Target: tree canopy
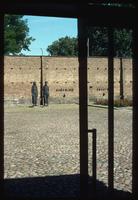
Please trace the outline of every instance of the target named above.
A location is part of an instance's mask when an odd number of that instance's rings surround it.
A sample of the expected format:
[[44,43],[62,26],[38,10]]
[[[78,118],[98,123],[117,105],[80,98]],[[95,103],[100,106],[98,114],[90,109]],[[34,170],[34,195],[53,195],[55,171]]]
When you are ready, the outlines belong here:
[[77,39],[73,37],[72,38],[67,36],[65,37],[63,37],[53,42],[52,45],[50,45],[48,46],[47,51],[48,51],[50,55],[55,56],[77,56],[78,52],[78,50]]
[[6,55],[11,54],[13,55],[18,54],[22,51],[20,50],[28,50],[29,52],[29,46],[34,39],[33,38],[29,36],[29,28],[26,20],[23,19],[23,15],[5,15],[4,28],[4,43],[5,49],[4,47],[4,52]]
[[[103,27],[93,27],[88,29],[89,45],[89,55],[92,56],[107,56],[108,54],[108,32],[107,28]],[[132,55],[132,32],[131,30],[121,29],[114,29],[114,56],[117,57],[131,57]]]
[[124,29],[120,30],[115,29],[114,34],[115,52],[115,56],[120,57],[132,57],[132,30],[128,30]]
[[[103,27],[92,27],[87,30],[87,35],[89,39],[89,56],[107,56],[108,54],[108,35],[107,28]],[[77,56],[78,54],[78,42],[77,38],[72,38],[67,36],[65,37],[63,39],[63,37],[55,41],[50,45],[48,46],[47,50],[51,56]],[[115,57],[131,57],[132,55],[132,32],[131,30],[121,29],[122,30],[115,29],[114,34],[114,43]]]

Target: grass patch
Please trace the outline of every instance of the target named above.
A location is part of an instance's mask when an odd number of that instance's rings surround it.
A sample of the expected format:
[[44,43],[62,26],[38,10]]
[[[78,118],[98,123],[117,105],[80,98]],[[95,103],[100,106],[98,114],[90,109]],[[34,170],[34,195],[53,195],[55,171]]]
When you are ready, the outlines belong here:
[[[117,107],[123,107],[132,106],[132,100],[124,99],[125,100],[117,99],[119,100],[114,100],[114,106]],[[98,105],[108,105],[108,100],[106,99],[96,99],[94,103]]]

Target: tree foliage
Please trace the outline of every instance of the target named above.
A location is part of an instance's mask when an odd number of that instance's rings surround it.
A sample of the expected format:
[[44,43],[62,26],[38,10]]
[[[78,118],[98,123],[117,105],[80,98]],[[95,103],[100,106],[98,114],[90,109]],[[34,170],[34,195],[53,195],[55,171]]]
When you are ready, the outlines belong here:
[[115,29],[114,34],[115,51],[115,56],[120,57],[131,57],[132,55],[132,30],[128,30],[124,29],[119,30]]
[[104,28],[95,27],[91,27],[87,29],[88,36],[89,40],[89,56],[107,56],[108,48],[108,42],[107,29],[103,27]]
[[[87,35],[89,39],[89,56],[108,56],[108,32],[107,28],[103,27],[93,27],[86,30],[88,35]],[[67,36],[65,37],[55,41],[50,45],[48,46],[47,50],[51,56],[77,56],[78,54],[78,47],[77,42],[78,42],[77,38],[71,38]],[[131,30],[121,29],[122,30],[115,29],[114,32],[114,47],[115,57],[131,57],[132,55],[132,32]]]
[[34,39],[31,37],[29,37],[29,29],[27,24],[27,20],[25,20],[23,19],[23,15],[5,15],[4,30],[4,35],[5,39],[4,40],[4,46],[5,44],[4,52],[6,55],[11,54],[16,55],[14,54],[18,54],[22,51],[20,50],[29,50],[29,46]]
[[[108,54],[108,32],[107,28],[103,27],[93,27],[88,29],[89,45],[89,55],[92,56],[107,56]],[[131,30],[121,29],[114,29],[114,56],[117,57],[131,57],[132,55],[132,32]]]
[[72,38],[67,36],[65,37],[63,37],[53,42],[52,45],[50,45],[48,46],[47,51],[48,51],[50,55],[55,56],[77,56],[78,52],[78,50],[77,39],[73,37]]

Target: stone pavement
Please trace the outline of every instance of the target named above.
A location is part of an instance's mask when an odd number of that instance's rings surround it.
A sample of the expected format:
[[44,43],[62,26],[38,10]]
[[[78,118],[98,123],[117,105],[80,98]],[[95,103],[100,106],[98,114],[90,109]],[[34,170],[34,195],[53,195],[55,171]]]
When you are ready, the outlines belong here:
[[[25,180],[29,179],[28,183],[35,178],[38,182],[42,179],[53,177],[55,177],[56,181],[58,176],[59,183],[58,188],[68,185],[68,188],[73,187],[70,191],[74,194],[78,193],[79,189],[76,183],[78,183],[79,172],[79,109],[78,105],[72,104],[65,105],[60,104],[56,105],[53,104],[48,107],[42,107],[38,106],[33,108],[26,106],[5,106],[5,144],[4,148],[5,152],[5,180],[15,180],[15,184],[21,180],[27,184]],[[127,191],[131,192],[132,156],[132,109],[117,109],[115,112],[115,164],[114,168],[115,174],[115,188],[119,190]],[[88,109],[88,115],[89,129],[93,128],[97,129],[97,179],[107,185],[108,159],[108,151],[107,147],[108,143],[108,112],[106,108],[101,108],[89,106]],[[89,133],[89,175],[92,175],[91,153],[92,143],[91,133]],[[54,182],[52,182],[52,188],[54,188]],[[20,189],[17,193],[21,193]],[[48,180],[46,179],[44,183]],[[35,190],[36,194],[37,190]]]

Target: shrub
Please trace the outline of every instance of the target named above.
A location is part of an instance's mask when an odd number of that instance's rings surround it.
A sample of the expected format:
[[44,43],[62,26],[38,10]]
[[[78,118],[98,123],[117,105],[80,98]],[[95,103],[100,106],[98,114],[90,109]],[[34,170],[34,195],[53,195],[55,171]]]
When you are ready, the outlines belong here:
[[[127,99],[121,100],[122,99],[118,99],[114,100],[114,105],[115,107],[119,107],[132,106],[132,100]],[[108,105],[108,99],[96,99],[94,103],[97,104],[104,105]]]

